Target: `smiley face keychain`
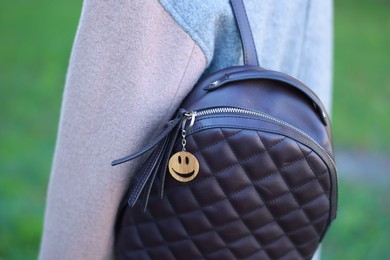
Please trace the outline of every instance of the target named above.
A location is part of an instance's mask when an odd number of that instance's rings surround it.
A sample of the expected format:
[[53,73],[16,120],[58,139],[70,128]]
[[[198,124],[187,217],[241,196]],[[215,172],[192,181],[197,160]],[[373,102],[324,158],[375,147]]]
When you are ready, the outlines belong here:
[[197,175],[199,171],[199,165],[198,161],[195,156],[188,152],[185,151],[181,151],[176,153],[170,158],[169,163],[169,171],[172,176],[172,177],[181,182],[187,182],[193,180]]
[[175,153],[170,159],[168,165],[169,171],[172,177],[178,181],[183,182],[188,182],[194,179],[198,175],[199,169],[199,163],[195,156],[189,152],[187,152],[185,147],[186,145],[186,134],[194,122],[196,114],[191,113],[186,118],[191,118],[191,122],[189,128],[186,128],[186,123],[187,119],[184,120],[182,126],[182,151]]

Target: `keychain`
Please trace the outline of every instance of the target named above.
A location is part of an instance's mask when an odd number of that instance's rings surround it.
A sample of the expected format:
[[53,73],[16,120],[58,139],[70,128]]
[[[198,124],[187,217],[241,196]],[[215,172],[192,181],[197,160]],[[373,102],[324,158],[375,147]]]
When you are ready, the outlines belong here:
[[[168,166],[169,167],[169,171],[172,177],[178,181],[183,182],[188,182],[194,179],[197,175],[199,171],[199,163],[195,156],[191,153],[186,150],[186,135],[191,127],[193,126],[196,116],[196,112],[190,112],[185,114],[186,118],[183,120],[182,127],[182,151],[176,153],[170,158]],[[189,118],[191,118],[190,126],[186,129],[186,123]]]

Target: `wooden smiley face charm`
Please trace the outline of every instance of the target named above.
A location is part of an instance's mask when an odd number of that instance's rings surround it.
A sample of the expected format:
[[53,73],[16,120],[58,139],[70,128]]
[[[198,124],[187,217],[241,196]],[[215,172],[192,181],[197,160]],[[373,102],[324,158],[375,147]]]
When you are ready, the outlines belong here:
[[172,176],[172,177],[181,182],[187,182],[193,180],[197,175],[199,171],[199,163],[195,156],[190,153],[185,151],[181,151],[176,153],[170,158],[168,166],[169,167],[169,171]]

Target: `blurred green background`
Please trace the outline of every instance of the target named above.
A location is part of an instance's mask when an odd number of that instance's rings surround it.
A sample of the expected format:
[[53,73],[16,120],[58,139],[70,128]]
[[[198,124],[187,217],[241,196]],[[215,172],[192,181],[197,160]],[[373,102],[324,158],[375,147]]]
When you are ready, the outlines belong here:
[[[82,5],[81,1],[47,0],[23,1],[0,1],[0,228],[0,259],[36,259],[38,251],[43,219],[45,197],[59,118],[61,99],[68,61]],[[326,237],[322,252],[323,259],[390,259],[390,248],[386,240],[390,233],[390,192],[389,186],[390,147],[390,2],[385,0],[336,0],[335,5],[335,66],[333,120],[335,144],[339,152],[340,206],[338,216]]]

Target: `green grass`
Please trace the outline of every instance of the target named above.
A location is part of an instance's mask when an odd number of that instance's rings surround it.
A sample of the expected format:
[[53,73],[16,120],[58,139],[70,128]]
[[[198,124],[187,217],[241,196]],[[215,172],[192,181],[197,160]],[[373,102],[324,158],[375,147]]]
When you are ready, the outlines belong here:
[[390,2],[377,0],[337,0],[335,4],[335,63],[333,121],[335,142],[339,145],[356,146],[365,149],[378,149],[386,151],[390,151],[390,59]]
[[390,251],[388,247],[388,236],[390,233],[390,195],[388,190],[384,187],[370,186],[364,183],[347,183],[341,180],[339,194],[339,208],[337,217],[327,234],[324,241],[323,255],[323,259],[387,259]]
[[[23,1],[0,1],[0,185],[0,259],[35,259],[37,255],[42,227],[44,204],[50,166],[53,154],[61,100],[67,65],[81,7],[81,1],[50,0]],[[390,152],[390,118],[387,114],[390,110],[390,1],[381,0],[337,0],[335,4],[335,80],[333,120],[335,138],[337,146],[345,146]],[[386,259],[390,252],[385,240],[390,233],[389,212],[390,192],[383,188],[355,183],[340,183],[340,208],[338,218],[325,238],[323,254],[325,259]]]
[[81,8],[81,1],[26,1],[17,0],[0,2],[0,117],[0,259],[33,259],[37,256],[42,226],[44,203],[50,165],[52,159],[61,98],[70,51]]

